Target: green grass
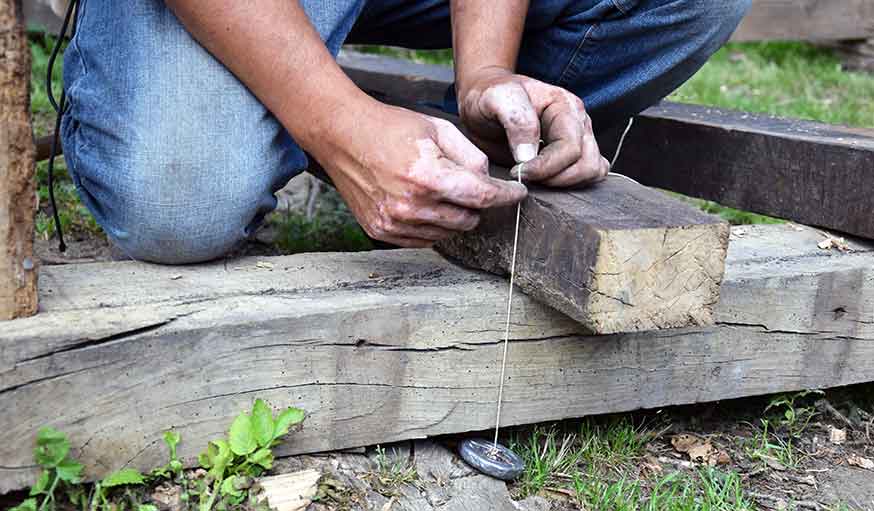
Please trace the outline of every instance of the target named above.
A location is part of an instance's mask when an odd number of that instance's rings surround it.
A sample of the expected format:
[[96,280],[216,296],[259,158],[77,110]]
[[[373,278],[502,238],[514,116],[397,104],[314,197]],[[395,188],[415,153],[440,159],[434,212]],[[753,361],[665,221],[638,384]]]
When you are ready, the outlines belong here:
[[778,43],[733,43],[718,51],[693,78],[670,96],[671,100],[781,116],[815,120],[821,122],[861,127],[874,127],[874,75],[842,71],[840,62],[831,51],[803,43]]
[[515,434],[510,441],[510,447],[522,457],[525,463],[525,471],[514,487],[515,498],[524,498],[532,495],[557,496],[571,500],[581,509],[612,511],[701,511],[754,510],[754,506],[746,496],[738,474],[705,467],[688,474],[675,472],[651,480],[625,476],[634,472],[648,442],[656,436],[651,430],[634,424],[628,419],[623,417],[598,421],[593,419],[587,420],[576,426],[563,425],[539,426]]
[[659,479],[647,487],[636,481],[632,482],[624,479],[612,482],[589,476],[579,476],[573,480],[573,493],[580,508],[604,511],[749,511],[757,509],[753,502],[745,496],[740,478],[736,473],[730,472],[726,473],[713,468],[701,468],[694,476],[676,472]]
[[626,418],[610,418],[602,421],[586,420],[576,426],[536,426],[531,430],[516,434],[510,439],[510,447],[524,459],[526,468],[517,485],[517,495],[523,497],[536,494],[549,487],[565,485],[582,471],[603,471],[617,470],[630,464],[640,457],[646,444],[653,438],[652,432],[641,426],[636,426]]

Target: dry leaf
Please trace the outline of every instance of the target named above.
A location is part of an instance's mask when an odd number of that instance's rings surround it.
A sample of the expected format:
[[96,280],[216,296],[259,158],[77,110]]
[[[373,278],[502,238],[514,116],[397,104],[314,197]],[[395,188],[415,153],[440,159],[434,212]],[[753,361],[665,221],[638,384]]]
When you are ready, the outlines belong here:
[[853,454],[848,457],[847,462],[850,465],[856,466],[868,470],[874,470],[874,461],[863,457]]
[[720,450],[716,456],[716,465],[727,465],[731,463],[731,457],[724,451]]
[[818,248],[822,249],[823,250],[829,250],[834,247],[833,246],[833,241],[830,237],[818,243]]
[[256,268],[272,270],[275,267],[272,263],[264,261],[259,261],[255,264]]
[[701,439],[693,435],[684,433],[676,435],[671,438],[671,444],[677,452],[684,453],[688,453],[691,448],[703,442]]
[[843,237],[839,238],[829,236],[822,241],[818,243],[817,247],[823,250],[828,250],[835,249],[841,252],[849,252],[852,250],[848,243]]
[[688,454],[692,462],[709,464],[712,455],[714,458],[714,465],[715,463],[715,455],[717,451],[713,447],[708,441],[694,446],[689,449]]
[[844,429],[833,427],[835,426],[829,426],[829,434],[830,442],[836,445],[840,445],[844,444],[847,438],[847,434]]

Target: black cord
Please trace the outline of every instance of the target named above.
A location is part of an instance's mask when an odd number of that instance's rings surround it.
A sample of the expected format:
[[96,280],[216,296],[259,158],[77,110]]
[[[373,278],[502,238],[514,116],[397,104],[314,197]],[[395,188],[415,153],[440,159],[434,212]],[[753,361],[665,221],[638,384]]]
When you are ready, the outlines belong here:
[[72,19],[71,38],[75,35],[79,12],[78,5],[80,0],[70,0],[63,23],[49,58],[46,83],[46,90],[48,98],[56,113],[56,119],[52,144],[48,165],[48,192],[55,226],[59,241],[59,251],[63,253],[66,249],[60,218],[54,192],[54,163],[58,150],[62,117],[65,111],[66,103],[66,93],[62,90],[59,105],[55,100],[52,88],[54,65]]

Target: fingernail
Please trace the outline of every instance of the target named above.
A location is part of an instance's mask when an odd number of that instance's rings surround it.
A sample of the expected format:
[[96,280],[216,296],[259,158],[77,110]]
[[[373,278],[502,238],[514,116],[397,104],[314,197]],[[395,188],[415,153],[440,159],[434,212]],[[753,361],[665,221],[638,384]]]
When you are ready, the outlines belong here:
[[524,163],[519,163],[510,169],[509,172],[510,176],[514,178],[519,178],[520,176],[524,177]]
[[533,144],[520,144],[516,146],[515,155],[515,161],[522,163],[529,161],[533,159],[537,156],[537,146]]

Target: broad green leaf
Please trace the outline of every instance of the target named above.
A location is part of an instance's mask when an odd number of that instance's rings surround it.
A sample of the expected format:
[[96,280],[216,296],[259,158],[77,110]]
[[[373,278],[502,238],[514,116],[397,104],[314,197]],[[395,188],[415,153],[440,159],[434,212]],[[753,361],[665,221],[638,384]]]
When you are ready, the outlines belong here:
[[254,433],[252,425],[252,417],[245,413],[241,413],[233,422],[229,431],[229,442],[230,448],[233,453],[241,456],[245,456],[256,450],[258,446]]
[[34,498],[29,498],[25,500],[20,504],[10,509],[9,511],[37,511],[37,500]]
[[221,495],[242,496],[242,491],[238,489],[235,483],[238,477],[239,476],[231,476],[226,479],[222,482],[221,489]]
[[69,442],[64,434],[50,427],[44,427],[39,430],[37,437],[37,446],[34,452],[35,461],[40,465],[44,467],[53,467],[60,463],[67,455],[70,449]]
[[30,490],[29,496],[33,497],[45,492],[49,486],[51,475],[49,470],[42,470],[39,477],[36,482]]
[[282,411],[276,420],[273,436],[274,439],[280,438],[289,432],[291,426],[301,423],[305,417],[305,412],[297,408],[291,407]]
[[261,399],[257,399],[254,404],[252,412],[252,429],[258,446],[265,447],[273,440],[274,424],[272,411],[268,405]]
[[65,458],[56,466],[57,474],[60,480],[74,484],[79,482],[82,470],[83,470],[83,465],[71,458]]
[[179,473],[183,468],[182,462],[177,459],[172,459],[168,464],[169,469],[174,473]]
[[198,457],[198,460],[200,467],[209,470],[212,466],[212,457],[209,452],[210,447],[208,447],[207,451],[201,452]]
[[232,461],[233,455],[227,442],[223,440],[216,440],[210,442],[208,451],[210,458],[211,467],[209,473],[216,479],[222,478],[227,467],[230,463]]
[[172,460],[177,458],[177,446],[181,440],[181,435],[173,430],[169,430],[164,433],[163,439],[165,443],[168,447],[170,452],[170,459]]
[[266,469],[272,468],[272,464],[274,460],[274,456],[270,448],[261,448],[255,452],[250,455],[247,459],[253,464],[258,465]]
[[108,488],[125,485],[136,485],[143,484],[145,480],[144,476],[138,470],[131,468],[124,468],[108,476],[101,481],[101,487]]

